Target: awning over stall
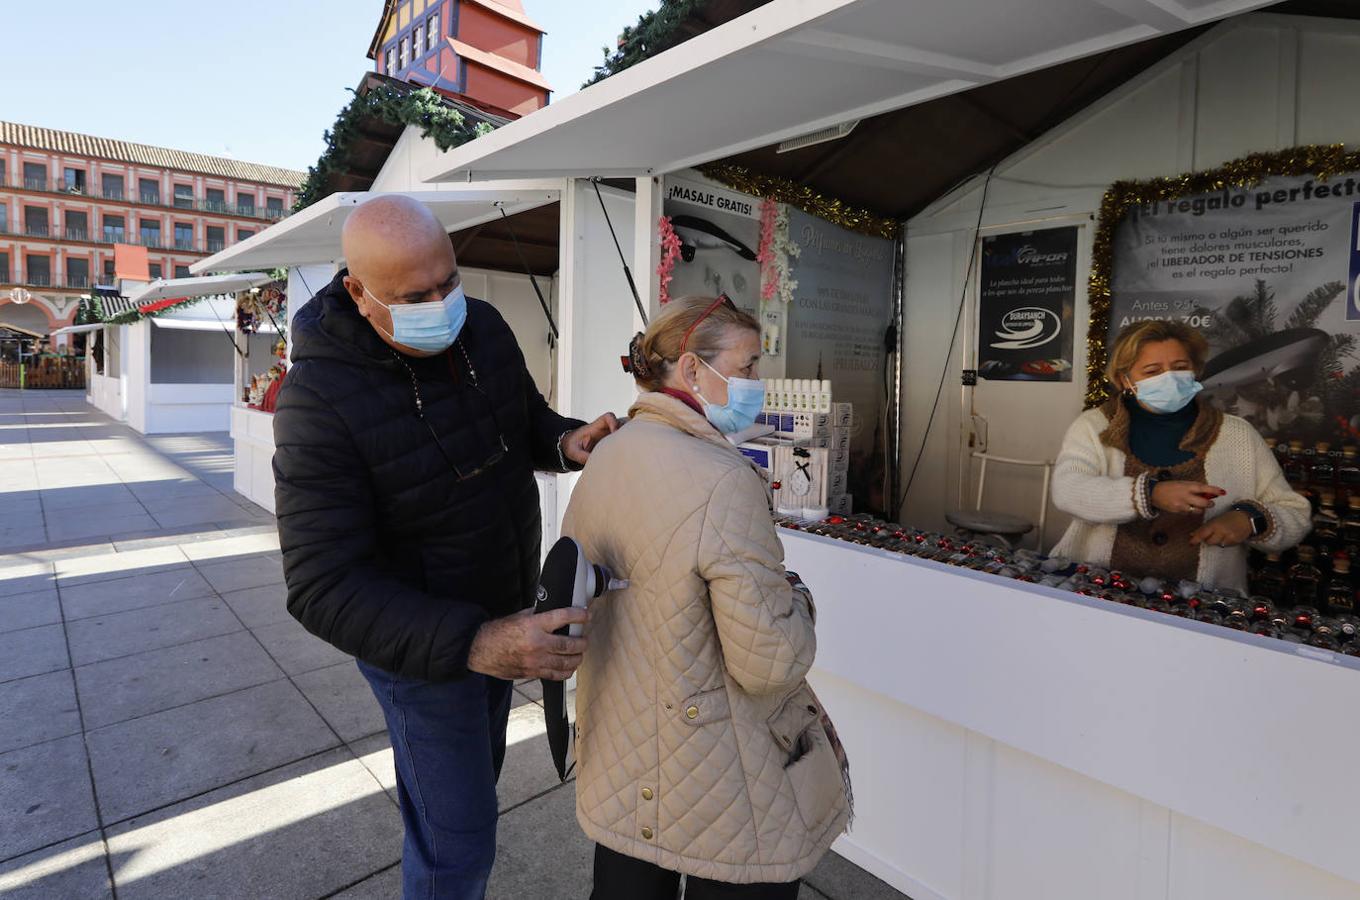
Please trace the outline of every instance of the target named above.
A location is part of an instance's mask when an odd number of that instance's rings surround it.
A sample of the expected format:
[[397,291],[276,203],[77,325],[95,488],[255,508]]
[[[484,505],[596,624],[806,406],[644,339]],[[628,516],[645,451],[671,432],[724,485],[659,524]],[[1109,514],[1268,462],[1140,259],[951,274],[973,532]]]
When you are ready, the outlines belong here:
[[132,303],[140,308],[144,305],[166,300],[184,299],[236,293],[272,281],[270,274],[259,272],[244,272],[236,274],[156,280],[141,289],[132,292],[129,297]]
[[1137,0],[1013,0],[1000,9],[995,0],[776,0],[545,108],[439,156],[423,177],[432,182],[556,176],[637,176],[666,173],[751,150],[812,135],[866,118],[1272,5],[1275,0],[1186,0],[1177,4]]
[[[192,265],[191,272],[232,271],[334,262],[341,258],[341,231],[348,216],[357,206],[381,193],[353,192],[334,194],[240,243]],[[475,189],[452,188],[405,194],[426,205],[450,233],[500,219],[503,213],[511,215],[556,202],[559,193],[549,181],[491,190],[482,185]]]
[[52,336],[88,333],[101,330],[107,326],[102,323],[92,324],[66,326],[51,332]]

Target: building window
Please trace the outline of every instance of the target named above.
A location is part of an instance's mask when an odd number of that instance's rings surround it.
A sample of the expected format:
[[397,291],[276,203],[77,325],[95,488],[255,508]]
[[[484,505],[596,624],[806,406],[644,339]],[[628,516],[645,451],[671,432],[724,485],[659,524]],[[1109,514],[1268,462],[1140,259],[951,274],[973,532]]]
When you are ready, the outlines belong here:
[[174,227],[174,240],[176,249],[188,250],[193,249],[194,235],[194,226],[190,223],[175,222]]
[[48,212],[47,208],[24,206],[24,235],[31,237],[45,238],[49,236],[49,227]]
[[102,283],[107,284],[111,283],[114,276],[115,268],[115,261],[110,257],[103,261],[102,269],[104,278]]
[[107,199],[116,200],[120,200],[124,199],[124,178],[120,175],[103,174],[101,177],[101,185],[103,197]]
[[26,273],[25,282],[30,285],[44,287],[51,285],[51,261],[49,256],[43,255],[26,255]]
[[410,59],[410,36],[402,38],[400,44],[399,69],[407,69]]
[[237,199],[237,207],[239,214],[247,216],[255,216],[255,195],[238,192]]
[[392,75],[396,70],[396,50],[395,45],[387,49],[385,57],[386,61],[385,74]]
[[9,209],[8,202],[0,202],[0,235],[9,233],[8,213]]
[[74,193],[85,193],[86,189],[86,179],[87,173],[82,169],[71,167],[65,167],[63,173],[63,187],[67,192]]
[[0,283],[11,283],[9,264],[9,258],[8,253],[0,253]]
[[177,279],[190,277],[189,267],[186,265],[176,265],[174,268],[174,277]]
[[149,275],[152,280],[156,280],[163,277],[163,269],[161,263],[149,263]]
[[104,215],[102,218],[103,238],[105,242],[119,243],[124,242],[126,233],[125,219],[121,216]]
[[89,287],[90,261],[82,258],[67,258],[66,265],[66,286],[73,288],[84,288]]
[[176,184],[174,187],[174,207],[179,208],[189,209],[193,208],[194,202],[193,189],[191,185]]
[[210,188],[206,190],[206,205],[209,210],[220,212],[226,212],[225,191],[221,189],[214,189]]
[[243,241],[253,236],[256,232],[252,229],[237,228],[237,241]]
[[427,39],[427,44],[431,50],[436,48],[441,37],[439,25],[439,13],[436,12],[430,15],[426,23]]
[[154,179],[143,178],[139,180],[139,193],[141,203],[151,205],[160,205],[160,187],[159,182]]
[[43,164],[24,162],[23,167],[24,187],[27,189],[45,191],[47,187],[47,167]]
[[206,231],[206,243],[208,252],[212,253],[220,251],[225,248],[225,228],[218,226],[207,226]]
[[282,217],[283,211],[283,202],[281,198],[275,197],[266,197],[266,209],[268,217],[272,219]]
[[2,157],[0,157],[0,184],[6,184],[6,174],[7,176],[6,160]]
[[88,213],[80,211],[66,211],[64,215],[65,233],[67,240],[85,241],[89,239],[88,222]]
[[161,246],[161,223],[157,221],[142,219],[140,222],[140,233],[142,246],[157,248]]
[[413,59],[421,57],[424,53],[424,30],[418,23],[412,32],[413,44]]

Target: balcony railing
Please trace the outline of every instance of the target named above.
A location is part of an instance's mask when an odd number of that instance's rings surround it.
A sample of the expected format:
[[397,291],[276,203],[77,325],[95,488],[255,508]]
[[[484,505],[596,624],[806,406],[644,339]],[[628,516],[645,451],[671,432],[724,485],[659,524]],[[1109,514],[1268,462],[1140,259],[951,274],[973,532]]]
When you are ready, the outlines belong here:
[[249,205],[234,205],[220,201],[177,196],[167,199],[158,194],[140,193],[134,197],[125,190],[106,191],[87,185],[78,185],[35,178],[15,178],[8,181],[0,181],[0,187],[11,187],[40,192],[76,196],[94,200],[103,200],[123,202],[136,202],[142,205],[195,211],[275,221],[285,218],[291,214],[291,210]]
[[73,241],[100,244],[122,244],[145,247],[155,250],[170,250],[204,254],[216,253],[226,247],[225,241],[210,241],[200,244],[191,239],[175,238],[172,245],[168,239],[160,236],[132,235],[121,232],[90,232],[85,229],[74,228],[60,229],[49,226],[27,225],[14,229],[0,223],[0,234],[58,241]]
[[34,288],[62,288],[78,290],[86,290],[97,284],[114,281],[111,276],[102,276],[97,279],[88,274],[69,273],[65,275],[49,273],[28,273],[22,276],[0,268],[0,284],[11,284]]

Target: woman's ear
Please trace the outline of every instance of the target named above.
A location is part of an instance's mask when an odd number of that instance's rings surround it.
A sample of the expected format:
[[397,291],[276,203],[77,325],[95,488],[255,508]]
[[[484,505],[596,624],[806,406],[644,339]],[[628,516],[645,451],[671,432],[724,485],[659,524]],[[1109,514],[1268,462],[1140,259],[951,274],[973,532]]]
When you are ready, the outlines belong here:
[[677,362],[677,366],[683,386],[689,390],[697,390],[698,364],[696,355],[691,352],[685,352]]

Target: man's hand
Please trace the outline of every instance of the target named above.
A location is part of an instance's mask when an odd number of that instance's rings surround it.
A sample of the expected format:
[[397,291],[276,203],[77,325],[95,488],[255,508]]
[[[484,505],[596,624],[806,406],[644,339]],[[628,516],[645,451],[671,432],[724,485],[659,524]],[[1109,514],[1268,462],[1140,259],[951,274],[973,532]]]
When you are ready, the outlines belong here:
[[552,634],[558,629],[570,624],[585,624],[588,620],[587,609],[567,607],[537,614],[529,610],[482,624],[475,636],[468,659],[469,670],[501,679],[537,678],[564,681],[580,666],[587,643],[586,638]]
[[568,434],[562,441],[562,449],[564,457],[579,465],[585,465],[592,451],[599,441],[616,431],[620,426],[614,413],[606,413],[591,423]]
[[1249,540],[1253,534],[1250,516],[1241,510],[1231,510],[1201,526],[1190,537],[1190,544],[1195,545],[1204,544],[1212,546],[1227,547],[1236,546]]

